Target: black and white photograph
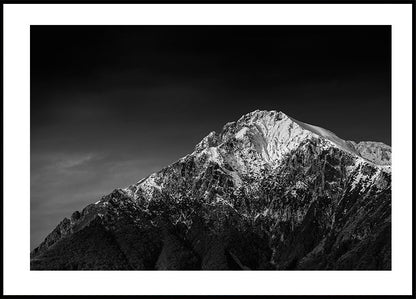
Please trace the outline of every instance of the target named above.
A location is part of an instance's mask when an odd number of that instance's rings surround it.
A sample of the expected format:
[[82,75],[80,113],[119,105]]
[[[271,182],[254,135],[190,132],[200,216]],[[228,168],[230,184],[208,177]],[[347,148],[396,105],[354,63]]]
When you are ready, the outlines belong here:
[[191,3],[85,1],[3,4],[3,167],[3,295],[66,296],[369,296],[414,295],[414,133],[414,0],[384,1],[290,1]]
[[391,270],[391,30],[390,26],[31,26],[31,270]]

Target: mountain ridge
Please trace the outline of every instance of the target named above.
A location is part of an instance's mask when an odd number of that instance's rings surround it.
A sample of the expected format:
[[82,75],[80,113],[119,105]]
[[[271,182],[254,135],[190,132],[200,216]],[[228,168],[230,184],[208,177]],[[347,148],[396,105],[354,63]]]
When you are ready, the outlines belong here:
[[[389,221],[391,172],[390,167],[391,148],[373,143],[358,143],[342,140],[330,131],[294,120],[282,112],[256,110],[226,124],[220,133],[211,132],[195,146],[195,150],[172,164],[126,188],[118,189],[64,221],[31,253],[33,269],[66,268],[68,263],[54,255],[54,247],[75,237],[79,232],[88,231],[89,223],[96,223],[106,236],[113,236],[121,254],[140,263],[126,262],[117,266],[122,268],[179,269],[238,268],[240,264],[251,269],[331,269],[340,268],[389,269]],[[364,257],[373,243],[368,239],[380,237],[385,251],[375,263],[364,262],[365,266],[351,260]],[[85,269],[79,262],[82,258],[74,256],[64,250],[64,254],[75,260],[71,267]],[[148,252],[132,241],[149,244],[155,255],[147,259]],[[244,242],[246,234],[252,238],[251,244]],[[374,222],[380,222],[381,232],[374,227]],[[348,250],[338,257],[339,250]],[[352,213],[348,219],[344,213]],[[55,258],[52,263],[48,254]],[[105,265],[112,269],[116,266]]]

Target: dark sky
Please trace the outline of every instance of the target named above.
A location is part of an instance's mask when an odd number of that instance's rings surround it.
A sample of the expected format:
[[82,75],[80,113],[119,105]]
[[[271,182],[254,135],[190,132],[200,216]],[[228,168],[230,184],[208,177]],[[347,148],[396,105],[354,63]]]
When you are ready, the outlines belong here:
[[344,139],[357,141],[364,140],[380,141],[391,145],[390,26],[31,26],[31,248],[37,246],[59,221],[118,187],[125,187],[193,151],[193,146],[212,130],[219,131],[224,124],[256,109],[279,110],[301,121],[329,129]]

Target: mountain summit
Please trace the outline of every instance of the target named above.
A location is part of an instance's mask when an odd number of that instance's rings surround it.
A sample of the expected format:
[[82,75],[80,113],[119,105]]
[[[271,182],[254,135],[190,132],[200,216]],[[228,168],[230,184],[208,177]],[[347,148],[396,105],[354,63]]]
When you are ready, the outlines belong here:
[[204,269],[208,270],[245,269],[285,270],[290,269],[391,269],[391,148],[383,143],[345,141],[328,130],[298,121],[281,112],[256,110],[243,116],[238,121],[227,123],[219,133],[211,132],[196,145],[193,152],[174,163],[126,188],[118,189],[62,221],[31,254],[31,269],[161,269]]

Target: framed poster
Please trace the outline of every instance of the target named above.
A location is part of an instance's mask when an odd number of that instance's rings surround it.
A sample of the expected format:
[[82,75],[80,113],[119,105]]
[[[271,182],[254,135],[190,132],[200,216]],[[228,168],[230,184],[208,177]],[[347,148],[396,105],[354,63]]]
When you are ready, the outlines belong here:
[[412,4],[101,4],[19,5],[4,4],[4,147],[5,151],[4,236],[5,294],[82,295],[357,295],[412,294],[412,284]]

